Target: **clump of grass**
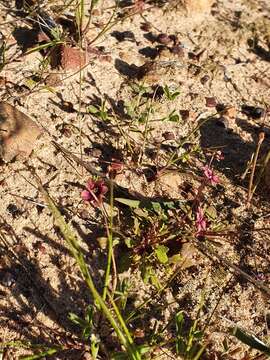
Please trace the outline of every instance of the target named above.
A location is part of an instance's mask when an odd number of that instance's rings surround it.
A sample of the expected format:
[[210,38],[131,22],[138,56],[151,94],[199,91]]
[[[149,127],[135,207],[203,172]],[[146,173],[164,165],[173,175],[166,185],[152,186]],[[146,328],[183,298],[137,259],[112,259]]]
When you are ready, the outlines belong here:
[[[100,309],[109,322],[116,333],[119,340],[125,349],[130,359],[139,360],[141,359],[140,351],[135,345],[128,328],[114,301],[112,296],[109,295],[109,297],[112,308],[111,310],[106,303],[106,293],[101,296],[98,291],[95,285],[86,263],[76,235],[66,222],[52,199],[44,188],[39,180],[37,180],[39,188],[45,199],[48,206],[51,211],[58,226],[68,246],[71,253],[75,259],[83,277],[90,291],[91,296],[96,304],[97,308]],[[105,288],[107,288],[107,282],[108,274],[106,274]],[[92,319],[92,312],[88,313],[88,325],[89,323],[89,314]]]

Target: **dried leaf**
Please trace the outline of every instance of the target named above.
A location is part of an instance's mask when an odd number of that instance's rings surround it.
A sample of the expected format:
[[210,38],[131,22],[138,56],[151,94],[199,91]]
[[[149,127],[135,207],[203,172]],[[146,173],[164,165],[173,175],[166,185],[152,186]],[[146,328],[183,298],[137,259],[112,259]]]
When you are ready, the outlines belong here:
[[199,263],[198,259],[195,258],[196,253],[197,255],[197,250],[195,246],[193,244],[189,243],[183,243],[182,245],[181,252],[182,260],[181,267],[182,269],[186,269],[195,265]]
[[12,160],[17,157],[24,158],[29,157],[34,147],[35,142],[41,134],[40,128],[25,114],[18,110],[13,106],[5,102],[0,102],[0,156],[4,161],[8,162]]
[[73,48],[63,45],[61,46],[60,55],[61,59],[60,62],[63,69],[68,70],[74,70],[82,68],[86,63],[86,53],[77,48]]

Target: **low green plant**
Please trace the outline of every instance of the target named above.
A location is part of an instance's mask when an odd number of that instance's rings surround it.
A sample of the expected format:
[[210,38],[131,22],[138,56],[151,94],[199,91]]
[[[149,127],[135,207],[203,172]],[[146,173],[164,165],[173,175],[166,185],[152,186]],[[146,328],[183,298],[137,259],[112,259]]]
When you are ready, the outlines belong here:
[[[39,188],[44,197],[46,202],[56,221],[73,257],[74,257],[80,269],[82,276],[90,291],[91,296],[96,304],[98,310],[102,312],[109,322],[116,333],[119,340],[125,349],[130,359],[139,360],[141,359],[140,351],[135,345],[129,330],[111,295],[108,293],[113,310],[109,308],[105,301],[105,296],[102,297],[95,286],[93,280],[86,263],[76,235],[72,230],[63,217],[54,202],[41,184],[41,183],[37,177]],[[92,320],[92,314],[90,318]]]
[[184,311],[180,311],[175,315],[176,333],[176,338],[175,343],[176,349],[176,353],[182,356],[187,360],[198,360],[202,355],[204,351],[206,346],[201,344],[204,335],[202,331],[198,327],[198,319],[195,320],[187,333],[186,334],[184,330],[185,322]]

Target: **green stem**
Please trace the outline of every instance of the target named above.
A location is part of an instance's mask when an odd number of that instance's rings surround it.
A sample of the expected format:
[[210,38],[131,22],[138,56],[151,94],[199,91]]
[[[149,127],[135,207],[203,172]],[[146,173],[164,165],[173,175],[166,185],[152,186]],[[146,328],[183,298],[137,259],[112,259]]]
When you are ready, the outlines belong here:
[[[79,245],[78,240],[76,236],[65,221],[60,212],[56,206],[54,202],[46,191],[41,183],[40,179],[32,172],[38,182],[39,188],[45,199],[47,204],[51,211],[54,217],[55,221],[59,227],[61,232],[69,247],[71,253],[75,259],[79,267],[85,281],[94,299],[108,320],[115,331],[119,340],[125,348],[129,355],[131,359],[135,360],[139,360],[140,358],[136,350],[132,344],[132,338],[130,342],[130,336],[126,337],[119,325],[123,322],[122,316],[118,310],[115,312],[118,319],[118,323],[115,319],[103,299],[98,292],[95,286],[92,278],[90,274],[81,249]],[[126,332],[126,328],[122,329]]]
[[122,316],[119,311],[119,310],[114,301],[111,295],[109,295],[110,300],[116,314],[122,328],[125,333],[126,337],[127,338],[131,348],[132,348],[132,351],[134,358],[138,360],[141,359],[140,355],[137,350],[134,346],[133,340],[129,331]]
[[[108,246],[107,265],[105,275],[103,293],[102,297],[104,301],[106,300],[106,296],[109,283],[109,279],[110,275],[112,258],[113,254],[113,184],[110,180],[110,220],[109,229],[107,223],[108,241]],[[105,221],[107,221],[106,216],[104,213],[105,219]]]

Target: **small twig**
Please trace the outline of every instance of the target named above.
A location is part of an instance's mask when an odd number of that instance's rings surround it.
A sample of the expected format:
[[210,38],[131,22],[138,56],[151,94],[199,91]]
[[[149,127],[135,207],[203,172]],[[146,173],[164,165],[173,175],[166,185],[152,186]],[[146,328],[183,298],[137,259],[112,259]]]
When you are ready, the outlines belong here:
[[255,190],[254,191],[253,183],[256,166],[260,149],[265,137],[265,133],[264,132],[260,132],[256,150],[252,166],[252,168],[249,183],[248,191],[247,204],[247,208],[249,208],[251,200]]
[[244,172],[241,176],[241,180],[243,181],[246,177],[252,165],[254,157],[254,153],[252,153],[251,157],[247,164],[247,166]]
[[22,199],[33,203],[41,207],[47,207],[47,205],[43,203],[39,202],[38,202],[32,198],[28,196],[23,196],[16,194],[15,194],[11,192],[7,192],[7,194],[12,196],[17,197]]
[[259,173],[253,188],[252,191],[252,195],[254,194],[263,174],[267,165],[270,161],[270,150],[269,150],[264,160]]

